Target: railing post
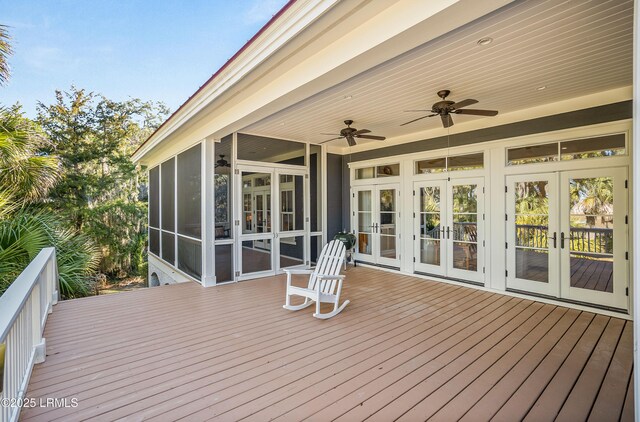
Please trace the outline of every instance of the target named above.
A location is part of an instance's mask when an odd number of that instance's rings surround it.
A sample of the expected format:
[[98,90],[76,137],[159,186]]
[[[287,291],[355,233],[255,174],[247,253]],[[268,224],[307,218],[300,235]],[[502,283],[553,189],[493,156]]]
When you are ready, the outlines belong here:
[[[31,318],[32,342],[34,357],[33,363],[35,364],[43,362],[46,354],[44,340],[42,337],[42,322],[41,289],[42,288],[40,280],[38,280],[33,289],[31,296]],[[43,271],[39,276],[39,278],[44,277],[47,271]]]

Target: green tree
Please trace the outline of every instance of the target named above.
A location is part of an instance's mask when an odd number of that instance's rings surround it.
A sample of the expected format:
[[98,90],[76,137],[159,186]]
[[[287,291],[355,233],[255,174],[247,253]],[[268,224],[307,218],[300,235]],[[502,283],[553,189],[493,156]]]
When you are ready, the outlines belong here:
[[68,92],[56,91],[56,101],[50,105],[38,104],[38,120],[50,141],[49,152],[59,156],[61,164],[60,180],[49,193],[50,207],[65,216],[74,228],[88,235],[99,245],[102,256],[99,271],[113,276],[141,273],[145,260],[146,228],[145,218],[147,210],[145,193],[140,188],[146,183],[146,176],[142,169],[131,161],[131,155],[167,115],[168,111],[164,105],[135,99],[118,102],[110,100],[100,95],[72,87]]
[[76,297],[90,294],[92,281],[90,274],[95,270],[97,262],[97,251],[92,242],[87,237],[65,227],[58,216],[44,208],[42,204],[48,192],[56,184],[59,165],[57,157],[42,152],[47,142],[42,132],[36,124],[23,116],[20,108],[16,106],[11,108],[0,108],[0,293],[1,295],[43,247],[56,246],[62,297]]
[[8,26],[0,24],[0,86],[5,85],[9,78],[10,74],[10,68],[8,62],[9,57],[13,51],[10,42],[10,36],[8,30]]

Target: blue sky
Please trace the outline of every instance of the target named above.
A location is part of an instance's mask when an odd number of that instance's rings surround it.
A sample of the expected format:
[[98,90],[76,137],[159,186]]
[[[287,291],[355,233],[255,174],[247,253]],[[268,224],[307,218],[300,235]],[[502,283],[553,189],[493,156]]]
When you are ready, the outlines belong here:
[[0,106],[21,102],[28,117],[35,117],[37,101],[49,104],[53,102],[55,89],[67,89],[72,85],[102,94],[114,100],[122,100],[129,97],[165,102],[173,111],[194,92],[249,39],[285,4],[287,0],[154,0],[0,0],[0,23],[10,26],[14,55],[9,59],[13,74],[8,85],[0,88]]

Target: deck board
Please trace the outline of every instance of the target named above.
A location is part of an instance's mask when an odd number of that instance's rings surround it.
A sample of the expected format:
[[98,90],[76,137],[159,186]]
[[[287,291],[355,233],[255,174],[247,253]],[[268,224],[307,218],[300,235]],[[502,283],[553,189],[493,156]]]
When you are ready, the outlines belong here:
[[56,306],[46,325],[47,361],[35,367],[27,395],[36,398],[78,398],[79,407],[23,409],[22,420],[147,419],[164,420],[269,420],[355,420],[424,419],[511,420],[518,419],[553,420],[557,415],[601,420],[603,415],[618,415],[623,421],[633,416],[632,385],[632,322],[513,297],[361,267],[348,269],[344,296],[352,302],[339,316],[327,321],[315,320],[311,308],[296,312],[284,311],[284,277],[280,276],[206,289],[190,283],[62,302]]

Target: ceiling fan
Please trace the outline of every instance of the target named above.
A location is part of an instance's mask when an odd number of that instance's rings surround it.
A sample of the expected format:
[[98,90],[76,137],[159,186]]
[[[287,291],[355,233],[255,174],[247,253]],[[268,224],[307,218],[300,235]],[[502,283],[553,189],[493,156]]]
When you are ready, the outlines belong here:
[[401,126],[403,126],[428,117],[440,116],[442,121],[443,127],[447,128],[454,125],[451,114],[460,114],[484,116],[496,116],[499,111],[491,110],[469,109],[461,109],[479,102],[474,99],[468,99],[458,102],[451,101],[446,99],[450,92],[449,90],[441,90],[436,94],[442,99],[431,106],[431,110],[405,110],[408,112],[431,112],[432,114],[426,115],[402,124]]
[[353,124],[353,120],[345,120],[344,123],[348,126],[342,129],[339,134],[322,133],[325,135],[332,135],[337,137],[321,142],[321,144],[342,138],[346,139],[350,147],[356,145],[356,138],[376,140],[385,140],[386,138],[382,136],[366,135],[372,131],[365,129],[358,130],[350,126]]
[[216,161],[215,168],[224,167],[230,167],[230,163],[226,160],[224,159],[225,155],[223,154],[221,154],[219,155],[220,159]]

